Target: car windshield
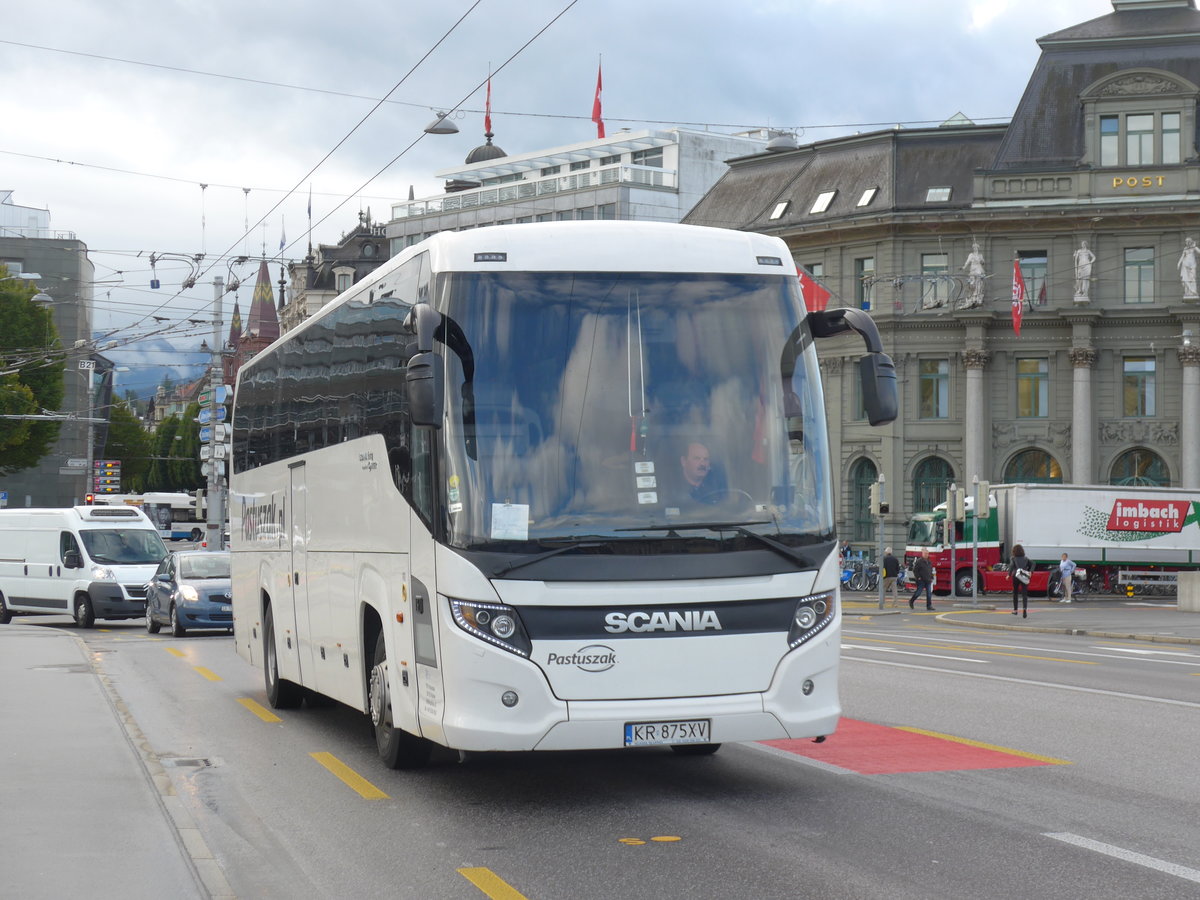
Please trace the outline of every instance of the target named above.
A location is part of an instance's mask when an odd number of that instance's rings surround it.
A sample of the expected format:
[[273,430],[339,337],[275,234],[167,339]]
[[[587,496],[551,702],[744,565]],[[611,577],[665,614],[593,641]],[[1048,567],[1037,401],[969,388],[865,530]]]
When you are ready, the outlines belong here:
[[604,537],[608,546],[624,541],[645,549],[673,541],[714,539],[703,526],[714,523],[752,530],[791,545],[830,540],[832,525],[825,419],[816,361],[794,277],[757,275],[501,272],[451,275],[438,289],[445,317],[447,419],[440,435],[443,456],[440,498],[446,510],[450,545],[464,549],[538,553],[557,543]]
[[208,552],[196,554],[181,555],[179,561],[179,568],[180,576],[183,580],[228,579],[230,575],[230,554],[221,552]]
[[82,530],[81,537],[88,556],[96,563],[130,565],[157,565],[167,553],[166,548],[156,531],[138,530]]

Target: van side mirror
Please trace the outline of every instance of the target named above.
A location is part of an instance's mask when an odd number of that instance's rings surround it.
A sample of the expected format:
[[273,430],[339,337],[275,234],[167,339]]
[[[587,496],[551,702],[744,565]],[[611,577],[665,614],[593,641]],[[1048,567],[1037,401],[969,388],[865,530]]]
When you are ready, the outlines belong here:
[[83,563],[81,555],[78,550],[68,550],[63,557],[63,563],[66,568],[83,568]]
[[443,359],[439,353],[432,351],[416,353],[408,362],[406,377],[410,415],[414,424],[427,426],[440,427],[443,419],[445,395]]

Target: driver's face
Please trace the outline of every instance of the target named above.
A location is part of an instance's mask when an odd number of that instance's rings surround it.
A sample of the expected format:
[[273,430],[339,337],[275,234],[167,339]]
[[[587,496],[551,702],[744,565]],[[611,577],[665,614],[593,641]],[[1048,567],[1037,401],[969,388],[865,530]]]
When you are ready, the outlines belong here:
[[688,446],[687,454],[680,458],[685,478],[689,484],[696,486],[703,482],[711,467],[710,457],[706,447],[702,444],[694,443]]

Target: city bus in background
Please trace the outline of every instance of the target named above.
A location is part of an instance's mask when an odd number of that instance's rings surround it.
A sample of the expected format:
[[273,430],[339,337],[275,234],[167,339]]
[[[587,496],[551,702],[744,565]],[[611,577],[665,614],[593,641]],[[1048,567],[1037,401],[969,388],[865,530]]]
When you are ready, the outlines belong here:
[[187,540],[195,542],[201,541],[205,534],[205,508],[203,491],[194,495],[184,492],[148,492],[141,494],[95,494],[94,505],[128,505],[140,508],[157,527],[163,540]]
[[269,703],[293,707],[309,694],[326,695],[369,715],[380,755],[392,768],[421,765],[435,744],[463,751],[544,750],[669,746],[683,754],[710,754],[727,741],[825,737],[837,726],[840,613],[832,477],[815,340],[857,331],[867,346],[858,364],[868,418],[875,425],[896,417],[895,374],[870,317],[857,309],[806,312],[789,249],[776,237],[656,222],[527,223],[437,235],[405,250],[243,366],[234,399],[231,516],[235,640],[238,653],[263,669]]

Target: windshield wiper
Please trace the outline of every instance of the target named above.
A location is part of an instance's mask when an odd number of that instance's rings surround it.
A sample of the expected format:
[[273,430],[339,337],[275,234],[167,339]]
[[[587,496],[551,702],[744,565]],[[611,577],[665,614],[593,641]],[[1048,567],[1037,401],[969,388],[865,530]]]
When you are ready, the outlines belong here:
[[493,576],[498,577],[512,571],[575,549],[588,549],[607,546],[610,542],[606,541],[571,541],[553,549],[509,562],[493,570]]
[[796,563],[803,569],[811,569],[816,567],[815,563],[808,555],[797,552],[792,548],[773,539],[751,530],[745,526],[771,524],[771,520],[753,520],[742,522],[705,522],[615,529],[619,531],[662,531],[673,533],[679,530],[696,530],[703,529],[717,531],[732,530],[746,537],[754,539],[770,549]]

